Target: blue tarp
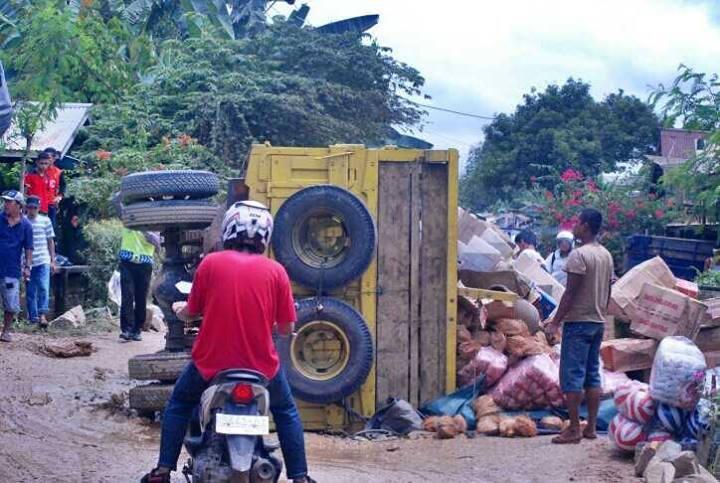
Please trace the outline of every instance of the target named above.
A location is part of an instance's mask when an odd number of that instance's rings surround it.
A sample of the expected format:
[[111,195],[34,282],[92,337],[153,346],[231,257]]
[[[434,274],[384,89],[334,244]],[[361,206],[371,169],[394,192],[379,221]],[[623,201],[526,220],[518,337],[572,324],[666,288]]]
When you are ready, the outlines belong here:
[[484,392],[484,376],[482,376],[477,383],[465,386],[450,394],[436,399],[425,405],[419,410],[426,416],[449,416],[462,415],[467,422],[469,428],[473,428],[477,425],[472,404],[475,399]]
[[[484,381],[462,387],[453,393],[439,398],[423,406],[420,410],[425,416],[454,416],[460,414],[467,420],[468,428],[474,429],[477,424],[472,404],[475,399],[484,393]],[[606,432],[612,419],[617,413],[616,408],[612,399],[601,401],[598,415],[597,432]],[[552,415],[567,419],[568,415],[567,410],[555,408],[550,410],[518,411],[504,411],[503,414],[510,416],[526,415],[538,422],[544,417]],[[587,419],[587,408],[584,404],[580,410],[580,418]],[[540,434],[550,434],[553,432],[540,430]]]

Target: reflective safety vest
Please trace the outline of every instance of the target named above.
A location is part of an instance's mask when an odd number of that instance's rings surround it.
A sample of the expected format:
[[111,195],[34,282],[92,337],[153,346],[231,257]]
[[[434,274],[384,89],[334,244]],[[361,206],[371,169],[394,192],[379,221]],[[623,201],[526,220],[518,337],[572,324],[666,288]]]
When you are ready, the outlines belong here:
[[145,239],[144,234],[139,231],[123,228],[121,248],[119,254],[119,260],[140,264],[151,264],[154,262],[153,258],[155,247]]

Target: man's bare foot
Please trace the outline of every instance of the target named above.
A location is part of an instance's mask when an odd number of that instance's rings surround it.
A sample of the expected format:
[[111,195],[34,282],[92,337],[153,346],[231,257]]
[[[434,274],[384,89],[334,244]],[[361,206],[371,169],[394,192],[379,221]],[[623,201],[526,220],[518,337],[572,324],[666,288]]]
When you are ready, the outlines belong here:
[[552,441],[553,444],[577,444],[581,441],[583,436],[579,428],[568,428],[559,435],[553,438]]
[[595,428],[592,428],[588,425],[583,429],[582,434],[583,438],[591,440],[597,439],[597,434]]
[[12,342],[12,338],[9,333],[3,332],[4,333],[0,334],[0,341],[5,342]]

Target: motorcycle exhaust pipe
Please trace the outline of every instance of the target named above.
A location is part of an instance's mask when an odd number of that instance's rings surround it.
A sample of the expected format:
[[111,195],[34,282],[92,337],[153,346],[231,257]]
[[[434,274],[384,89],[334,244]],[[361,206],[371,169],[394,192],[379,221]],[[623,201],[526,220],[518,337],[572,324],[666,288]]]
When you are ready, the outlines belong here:
[[274,481],[276,474],[276,469],[272,462],[267,459],[263,458],[258,458],[253,465],[251,469],[251,481],[256,482],[270,482]]

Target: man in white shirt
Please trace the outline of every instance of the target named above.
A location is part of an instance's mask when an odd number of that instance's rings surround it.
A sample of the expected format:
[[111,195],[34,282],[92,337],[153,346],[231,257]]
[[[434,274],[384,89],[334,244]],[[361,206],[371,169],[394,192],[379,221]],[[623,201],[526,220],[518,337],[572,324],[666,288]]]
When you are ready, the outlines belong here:
[[29,196],[26,203],[27,217],[33,227],[33,239],[32,266],[30,276],[26,288],[28,317],[31,323],[38,324],[40,328],[47,328],[47,323],[46,315],[49,309],[49,297],[50,277],[55,268],[55,256],[54,231],[50,219],[46,216],[39,213],[40,198],[36,196]]
[[567,284],[567,273],[565,270],[568,258],[573,248],[574,238],[573,234],[568,231],[560,231],[556,237],[557,249],[549,255],[545,261],[545,268],[554,278],[564,286]]
[[528,257],[538,262],[540,266],[545,267],[545,259],[537,252],[536,247],[538,244],[537,238],[533,231],[526,229],[517,234],[515,238],[515,243],[518,247],[518,251],[515,258],[519,258],[522,254],[523,257]]

